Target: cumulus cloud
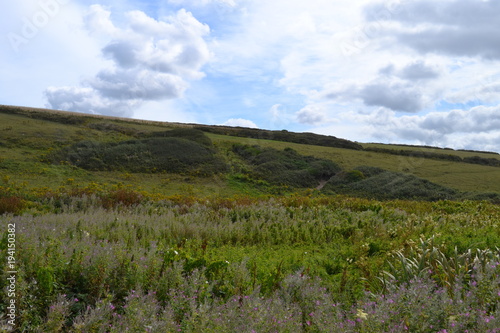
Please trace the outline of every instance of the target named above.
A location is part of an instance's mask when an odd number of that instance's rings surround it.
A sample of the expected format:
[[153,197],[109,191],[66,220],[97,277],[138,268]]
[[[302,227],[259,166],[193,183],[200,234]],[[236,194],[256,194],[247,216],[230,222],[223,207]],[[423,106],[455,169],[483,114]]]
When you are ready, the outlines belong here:
[[111,12],[107,10],[103,7],[99,5],[91,5],[88,11],[86,16],[84,18],[84,22],[87,28],[90,32],[103,33],[109,35],[117,34],[118,30],[110,20]]
[[422,95],[418,89],[405,83],[379,82],[375,82],[362,87],[357,93],[357,97],[362,99],[365,105],[370,106],[380,106],[388,108],[395,111],[412,112],[416,112],[421,110],[423,106],[423,99]]
[[126,13],[126,28],[118,29],[110,19],[111,13],[99,5],[92,5],[86,18],[86,23],[90,31],[109,35],[110,39],[102,49],[102,54],[113,62],[113,67],[101,69],[93,78],[88,78],[82,83],[83,87],[51,87],[44,92],[50,108],[128,116],[133,115],[133,109],[148,101],[155,101],[180,98],[189,86],[189,81],[203,78],[204,74],[200,69],[210,60],[210,53],[204,39],[209,33],[209,27],[196,20],[192,14],[182,9],[164,20],[155,20],[139,10]]
[[87,113],[123,117],[132,117],[134,108],[137,106],[137,101],[133,100],[121,100],[104,98],[96,94],[95,90],[91,88],[69,87],[48,87],[45,92],[46,97],[51,102],[50,107],[55,109],[64,110],[68,110]]
[[224,123],[221,125],[227,126],[238,127],[257,128],[259,127],[252,121],[246,119],[238,118],[233,118],[228,120]]
[[432,112],[425,115],[416,115],[396,117],[392,111],[383,111],[357,119],[373,126],[373,136],[385,140],[399,142],[408,140],[419,143],[441,146],[448,146],[456,148],[463,148],[486,149],[500,151],[500,141],[494,141],[500,137],[500,106],[491,107],[483,106],[462,110],[453,110],[445,112]]
[[403,67],[397,75],[403,79],[415,81],[413,80],[423,80],[434,79],[439,77],[439,72],[433,68],[427,65],[422,61],[417,61]]
[[298,122],[302,124],[315,125],[323,124],[330,121],[322,108],[318,106],[312,105],[308,105],[296,113],[296,118]]
[[382,107],[399,112],[415,113],[422,110],[426,103],[425,98],[420,88],[414,84],[409,82],[397,79],[379,77],[374,80],[365,84],[352,84],[346,88],[342,87],[331,90],[324,93],[327,98],[337,101],[352,102],[359,99],[365,105],[371,107]]
[[481,57],[487,59],[500,59],[500,36],[497,32],[500,28],[500,3],[496,1],[472,0],[450,0],[437,3],[430,0],[418,0],[414,1],[404,1],[394,6],[390,12],[384,17],[376,14],[383,11],[387,4],[381,3],[369,6],[364,10],[367,21],[391,21],[397,24],[382,32],[387,36],[391,36],[393,45],[406,45],[421,53],[434,53],[448,55],[471,57]]
[[426,80],[426,88],[430,86],[428,81],[439,78],[441,73],[433,66],[428,65],[420,59],[403,65],[396,65],[392,63],[380,68],[375,78],[365,83],[352,83],[348,84],[336,85],[338,87],[327,90],[319,95],[338,101],[351,102],[355,100],[361,100],[365,106],[372,107],[383,107],[398,112],[415,113],[420,111],[425,108],[431,99],[430,92],[425,90],[421,83]]
[[101,71],[95,78],[89,81],[91,86],[102,96],[107,98],[116,99],[156,100],[180,97],[187,87],[187,83],[179,76],[171,74],[138,69],[126,70],[121,70]]

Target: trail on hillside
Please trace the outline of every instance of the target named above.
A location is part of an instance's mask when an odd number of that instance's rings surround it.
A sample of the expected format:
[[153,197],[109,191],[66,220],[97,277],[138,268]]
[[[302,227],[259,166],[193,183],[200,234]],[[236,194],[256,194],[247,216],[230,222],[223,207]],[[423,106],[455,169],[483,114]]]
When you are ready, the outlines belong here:
[[327,184],[328,180],[322,180],[318,183],[320,184],[316,187],[316,190],[320,190]]

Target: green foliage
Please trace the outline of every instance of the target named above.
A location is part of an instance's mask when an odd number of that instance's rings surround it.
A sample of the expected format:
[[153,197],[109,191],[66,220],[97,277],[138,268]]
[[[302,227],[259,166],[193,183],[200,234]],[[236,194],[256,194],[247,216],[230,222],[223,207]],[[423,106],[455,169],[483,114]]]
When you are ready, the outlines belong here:
[[[407,150],[403,149],[399,150],[375,147],[368,147],[364,150],[374,152],[390,154],[404,156],[408,156],[414,158],[425,158],[467,163],[499,167],[500,165],[500,160],[497,158],[488,158],[477,156],[467,156],[463,158],[455,154],[447,154],[428,151],[416,150]],[[497,153],[481,152],[477,152],[484,154],[495,154]],[[440,149],[438,148],[432,148],[435,149]]]
[[87,121],[86,117],[82,115],[77,115],[69,113],[58,111],[46,112],[42,112],[41,113],[42,109],[35,109],[25,108],[13,106],[0,105],[0,112],[5,113],[12,114],[16,114],[26,116],[33,119],[37,119],[50,121],[68,125],[83,124]]
[[[500,242],[498,231],[499,207],[488,203],[440,201],[435,203],[395,201],[382,202],[346,197],[279,197],[259,201],[248,198],[221,198],[210,200],[175,197],[161,201],[116,205],[105,211],[94,198],[74,197],[62,206],[48,209],[59,213],[16,216],[17,261],[21,296],[19,326],[28,331],[63,331],[86,332],[106,327],[111,331],[122,331],[127,327],[141,330],[146,324],[154,332],[176,329],[188,331],[231,331],[243,325],[265,330],[266,325],[280,329],[315,331],[345,331],[360,332],[387,331],[401,319],[415,332],[423,326],[419,322],[427,315],[426,325],[447,328],[448,318],[468,311],[477,315],[452,319],[458,325],[486,325],[486,319],[496,316],[499,288],[498,274],[500,254],[494,247]],[[116,200],[134,195],[116,192]],[[12,216],[2,216],[0,221],[12,221]],[[0,304],[5,304],[6,293],[0,295]],[[79,206],[83,200],[89,200],[91,206]],[[0,244],[7,244],[4,230]],[[0,287],[5,288],[6,279],[1,278]]]
[[333,136],[328,136],[311,133],[295,133],[284,130],[280,131],[273,131],[258,129],[236,127],[214,126],[197,126],[196,129],[210,133],[257,139],[270,140],[320,146],[341,148],[357,150],[362,150],[363,146],[351,141],[337,138]]
[[90,170],[115,170],[144,173],[162,171],[174,173],[190,173],[204,175],[208,175],[219,172],[223,172],[226,168],[221,159],[217,157],[213,151],[187,139],[169,137],[163,138],[157,138],[124,141],[116,143],[104,143],[92,141],[83,141],[49,155],[47,159],[53,163],[63,163],[67,162],[78,167]]
[[171,137],[180,138],[196,142],[208,148],[213,147],[212,141],[201,131],[196,129],[190,128],[175,128],[167,131],[157,132],[152,132],[146,135],[149,137]]
[[[0,130],[0,177],[9,176],[16,183],[26,183],[31,189],[47,187],[54,193],[62,186],[86,184],[92,181],[100,183],[119,184],[144,188],[151,193],[174,194],[186,190],[186,175],[190,176],[188,188],[193,195],[221,193],[232,195],[237,193],[256,195],[290,193],[290,187],[320,188],[329,177],[330,172],[328,164],[323,168],[315,162],[308,162],[312,167],[304,169],[299,165],[296,172],[285,166],[282,178],[271,181],[255,172],[255,167],[232,152],[232,143],[258,143],[262,150],[266,147],[282,150],[290,146],[301,155],[311,155],[319,159],[332,161],[341,165],[347,172],[359,169],[367,179],[374,175],[354,166],[368,164],[369,168],[381,168],[391,172],[403,170],[438,184],[464,191],[475,191],[459,197],[471,199],[498,201],[500,168],[487,167],[497,155],[480,152],[468,152],[416,147],[427,152],[450,154],[463,158],[481,157],[484,165],[467,163],[460,161],[431,158],[425,154],[411,154],[406,157],[379,152],[310,145],[327,137],[302,134],[303,138],[310,136],[315,140],[298,140],[296,134],[285,131],[268,132],[250,129],[252,139],[211,134],[209,130],[202,132],[187,125],[121,119],[55,111],[13,107],[2,107],[0,111],[0,123],[6,124]],[[166,163],[171,167],[155,166],[159,162],[149,155],[124,146],[125,140],[166,139],[170,137],[179,139],[184,138],[203,147],[201,156],[212,156],[216,161],[180,168],[187,164],[175,157]],[[71,152],[78,160],[80,152],[84,155],[79,162],[92,168],[82,169],[68,162],[68,156],[56,156],[62,149],[69,154],[69,148],[81,141],[93,142],[96,150],[105,148],[118,158],[111,162],[107,157],[91,153],[83,154],[85,149],[79,152]],[[280,135],[294,137],[302,144],[273,140],[260,140],[267,138],[281,139]],[[269,173],[269,169],[281,170],[284,165],[279,161],[273,165],[261,166],[261,171]],[[331,192],[364,195],[353,191],[331,189]],[[252,181],[237,180],[240,175],[248,176]],[[220,130],[232,133],[229,127],[214,127]],[[50,165],[38,163],[42,160],[57,164]],[[379,147],[374,144],[365,144],[369,147]],[[400,150],[412,150],[403,146]],[[227,173],[220,177],[219,172]],[[379,195],[368,193],[372,197]],[[70,184],[67,179],[74,179]],[[393,146],[381,145],[385,148]],[[126,159],[123,154],[129,154]]]
[[256,146],[241,145],[235,144],[232,149],[237,154],[243,158],[254,167],[254,172],[256,176],[274,184],[296,187],[316,187],[320,180],[328,179],[340,170],[336,164],[329,160],[319,159],[314,157],[301,155],[291,148],[287,148],[282,151],[270,148],[263,148]]
[[353,170],[349,172],[340,173],[331,179],[323,189],[327,192],[334,192],[380,199],[428,200],[432,201],[450,199],[459,197],[459,193],[454,190],[411,175],[379,170],[375,168],[359,167],[367,173],[367,179],[361,170]]
[[144,134],[140,131],[134,128],[124,126],[116,124],[117,123],[103,122],[92,122],[87,125],[89,128],[94,129],[99,131],[110,132],[115,132],[123,134],[129,136],[137,137],[142,135]]
[[477,156],[472,156],[474,157],[466,157],[462,160],[467,163],[478,164],[482,165],[500,167],[500,160],[496,158],[485,158]]

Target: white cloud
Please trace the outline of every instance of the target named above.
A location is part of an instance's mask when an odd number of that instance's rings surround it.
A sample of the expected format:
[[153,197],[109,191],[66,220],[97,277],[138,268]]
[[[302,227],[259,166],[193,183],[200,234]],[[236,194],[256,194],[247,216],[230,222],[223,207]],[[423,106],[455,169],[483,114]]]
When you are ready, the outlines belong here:
[[329,122],[328,118],[321,106],[317,105],[308,105],[300,110],[295,114],[298,122],[302,124],[316,125],[323,124]]
[[97,114],[103,114],[112,116],[127,117],[132,117],[134,108],[137,106],[137,101],[124,99],[123,100],[104,98],[98,94],[93,88],[67,87],[48,87],[45,92],[46,96],[50,103],[51,108],[63,110],[69,110],[79,112]]
[[[85,88],[52,87],[45,92],[50,107],[86,112],[86,108],[96,113],[129,116],[146,101],[180,98],[189,86],[189,80],[201,79],[205,75],[201,70],[202,66],[208,62],[210,54],[204,38],[209,34],[209,27],[196,20],[189,11],[181,10],[162,21],[158,21],[139,11],[126,12],[126,27],[121,29],[115,27],[110,19],[110,13],[101,6],[93,5],[87,15],[86,22],[93,32],[108,34],[111,39],[102,49],[103,55],[112,61],[113,67],[101,69],[94,78],[87,78],[83,83]],[[71,93],[73,93],[75,102],[71,103]]]
[[235,7],[237,4],[237,0],[167,0],[169,3],[177,5],[190,6],[205,6],[213,4],[219,5],[223,5],[231,7]]
[[120,70],[104,70],[98,73],[96,77],[88,82],[101,96],[112,99],[133,100],[156,100],[180,97],[187,88],[187,83],[179,76],[171,74],[142,69],[132,69],[130,70],[122,69]]
[[377,114],[362,116],[358,116],[358,120],[370,126],[371,135],[376,138],[392,142],[409,141],[427,145],[448,146],[454,148],[462,148],[473,147],[478,150],[482,146],[490,150],[500,151],[500,141],[495,141],[500,135],[500,107],[491,107],[479,106],[468,109],[437,112],[433,112],[423,115],[414,115],[397,117],[393,111],[381,111]]
[[[38,29],[37,33],[20,46],[18,52],[9,46],[7,38],[0,51],[0,62],[5,65],[0,76],[0,83],[3,103],[28,106],[43,107],[46,102],[42,93],[48,86],[58,86],[75,85],[79,83],[82,77],[82,73],[92,73],[106,65],[106,60],[99,58],[100,48],[94,38],[89,37],[84,28],[82,13],[86,10],[73,1],[57,1],[61,6],[53,8],[53,14],[48,15],[49,21]],[[40,1],[34,0],[21,1],[5,3],[0,12],[0,31],[9,32],[22,35],[24,20],[30,20],[43,10]]]
[[[453,0],[443,1],[438,4],[434,1],[427,0],[403,1],[395,7],[395,14],[385,18],[399,24],[396,29],[390,29],[382,33],[392,38],[393,42],[398,41],[393,45],[406,45],[423,54],[433,53],[456,56],[475,57],[480,57],[488,59],[500,59],[500,37],[497,32],[500,27],[500,22],[497,18],[500,14],[500,3],[496,1],[468,0]],[[377,20],[372,14],[380,10],[383,4],[379,3],[368,7],[366,11],[367,20]]]
[[114,35],[120,32],[114,25],[110,18],[111,14],[110,10],[106,10],[103,6],[94,4],[95,5],[91,5],[84,18],[84,21],[88,30],[93,33],[99,34]]
[[253,122],[249,120],[240,118],[235,118],[237,119],[230,119],[223,123],[222,125],[227,126],[238,127],[257,128],[259,127]]
[[[88,6],[86,0],[66,1],[27,43],[22,44],[18,53],[7,47],[0,49],[0,62],[5,64],[0,79],[2,90],[1,103],[42,106],[45,95],[50,107],[107,114],[196,122],[202,120],[219,123],[251,114],[253,121],[266,128],[310,131],[358,140],[454,145],[462,147],[497,147],[497,107],[500,103],[500,38],[498,34],[500,9],[499,1],[467,0],[447,0],[439,2],[428,0],[383,1],[375,0],[309,0],[238,0],[96,1],[102,5]],[[7,1],[0,12],[0,30],[7,32],[22,33],[24,19],[32,20],[42,9],[38,0]]]

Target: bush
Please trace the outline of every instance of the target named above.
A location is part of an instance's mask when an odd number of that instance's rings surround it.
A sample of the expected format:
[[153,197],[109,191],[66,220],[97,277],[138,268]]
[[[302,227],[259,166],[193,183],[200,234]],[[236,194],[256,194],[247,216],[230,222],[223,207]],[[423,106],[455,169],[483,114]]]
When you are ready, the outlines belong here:
[[149,137],[171,137],[180,138],[196,142],[206,147],[212,147],[213,145],[211,140],[201,131],[196,129],[190,128],[176,128],[171,130],[159,132],[153,132],[146,135]]
[[23,199],[17,196],[8,196],[4,197],[0,197],[0,215],[7,213],[17,214],[21,212],[25,207],[25,203]]
[[104,122],[99,122],[95,123],[90,123],[87,127],[101,131],[108,132],[117,132],[125,135],[132,136],[137,136],[141,135],[141,132],[136,129],[118,125],[114,123]]
[[386,171],[386,170],[377,167],[367,166],[360,166],[353,169],[359,171],[367,178],[380,174]]
[[262,148],[258,146],[252,146],[237,144],[233,146],[233,151],[254,167],[255,176],[263,179],[273,184],[290,186],[295,187],[316,187],[319,181],[331,178],[341,169],[336,164],[329,160],[321,159],[310,156],[305,156],[301,155],[291,148],[286,148],[282,151],[270,148]]
[[386,171],[378,173],[378,170],[372,170],[372,176],[365,179],[362,178],[363,174],[358,170],[354,170],[350,172],[344,172],[337,175],[324,187],[324,191],[336,192],[372,198],[383,199],[400,199],[423,200],[428,200],[432,201],[456,198],[460,194],[455,190],[451,189],[411,175]]
[[241,137],[289,142],[312,145],[350,149],[357,150],[363,150],[363,147],[359,144],[348,140],[337,138],[333,136],[328,136],[311,133],[298,133],[290,132],[285,130],[277,131],[236,127],[220,126],[198,126],[195,128],[202,131],[211,133]]
[[139,193],[135,191],[128,189],[117,189],[112,191],[106,196],[102,198],[103,207],[108,208],[116,207],[120,205],[128,207],[139,205],[143,200],[143,196]]
[[478,156],[475,156],[471,157],[466,157],[462,160],[467,163],[483,165],[490,166],[500,167],[500,160],[499,160],[495,158],[483,158]]
[[114,171],[142,172],[146,173],[161,171],[175,173],[189,173],[199,175],[208,175],[220,172],[224,172],[227,168],[224,162],[211,150],[196,142],[180,138],[168,137],[164,138],[157,137],[141,140],[130,140],[117,143],[104,143],[89,141],[83,141],[52,154],[47,159],[53,163],[63,163],[68,162],[83,169],[99,171]]

